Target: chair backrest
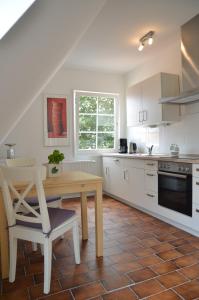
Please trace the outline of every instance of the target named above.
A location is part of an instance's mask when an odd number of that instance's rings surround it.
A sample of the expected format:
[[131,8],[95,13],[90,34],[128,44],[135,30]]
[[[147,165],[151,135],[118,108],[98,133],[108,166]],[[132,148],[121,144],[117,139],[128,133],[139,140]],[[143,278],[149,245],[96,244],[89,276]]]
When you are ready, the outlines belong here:
[[36,164],[36,160],[33,158],[17,158],[15,159],[6,159],[6,165],[10,167],[24,167],[35,166]]
[[[12,167],[2,166],[0,169],[0,181],[3,194],[4,203],[8,222],[8,226],[15,226],[17,219],[24,222],[35,223],[40,223],[42,227],[43,233],[47,233],[51,230],[50,225],[49,218],[45,196],[42,181],[45,179],[46,171],[45,167],[16,167]],[[28,193],[34,188],[39,204],[39,210],[32,207],[26,202],[26,198]],[[30,213],[26,214],[21,214],[22,208],[24,208]],[[13,199],[16,199],[14,204]]]

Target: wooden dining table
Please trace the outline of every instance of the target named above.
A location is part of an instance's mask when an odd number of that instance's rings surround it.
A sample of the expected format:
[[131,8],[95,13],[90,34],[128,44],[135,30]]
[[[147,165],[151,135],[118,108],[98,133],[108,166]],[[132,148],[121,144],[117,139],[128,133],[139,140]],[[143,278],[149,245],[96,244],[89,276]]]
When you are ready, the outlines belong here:
[[[95,193],[95,216],[96,250],[96,256],[99,257],[103,256],[103,219],[102,196],[102,177],[96,176],[88,173],[77,171],[70,171],[68,172],[64,172],[60,175],[56,177],[50,177],[46,178],[43,182],[44,191],[46,196],[53,195],[65,195],[69,193],[80,193],[81,205],[81,213],[82,235],[83,240],[88,240],[88,229],[87,206],[87,193],[94,191]],[[8,238],[7,221],[4,206],[2,193],[0,188],[0,240],[1,262],[1,270],[2,278],[7,278],[9,271],[9,251]],[[19,189],[23,189],[23,183],[16,187]],[[30,196],[35,195],[35,191],[32,189]]]

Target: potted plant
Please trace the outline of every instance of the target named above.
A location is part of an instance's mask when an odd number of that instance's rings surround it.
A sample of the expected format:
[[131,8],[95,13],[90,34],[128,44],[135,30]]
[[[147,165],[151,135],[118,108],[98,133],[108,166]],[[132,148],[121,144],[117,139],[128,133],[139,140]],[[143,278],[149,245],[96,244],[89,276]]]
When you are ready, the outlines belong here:
[[53,153],[48,156],[48,175],[49,177],[58,176],[62,171],[62,164],[60,164],[64,159],[65,158],[63,153],[62,153],[58,150],[54,150]]

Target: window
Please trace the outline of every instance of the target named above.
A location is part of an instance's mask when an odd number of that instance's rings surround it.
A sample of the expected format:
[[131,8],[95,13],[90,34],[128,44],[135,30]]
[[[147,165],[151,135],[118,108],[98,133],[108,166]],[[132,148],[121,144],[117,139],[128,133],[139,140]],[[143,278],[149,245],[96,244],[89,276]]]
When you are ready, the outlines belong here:
[[77,140],[77,144],[78,150],[102,150],[106,149],[112,150],[116,148],[117,133],[116,126],[116,100],[117,96],[112,94],[105,94],[81,92],[75,92],[76,106],[76,122]]

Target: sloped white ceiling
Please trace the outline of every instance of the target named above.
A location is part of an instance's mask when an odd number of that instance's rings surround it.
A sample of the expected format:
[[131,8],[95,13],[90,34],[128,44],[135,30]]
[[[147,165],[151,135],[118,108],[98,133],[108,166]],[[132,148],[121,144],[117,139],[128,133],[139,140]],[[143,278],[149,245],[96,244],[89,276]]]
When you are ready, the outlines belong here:
[[[37,0],[27,12],[3,38],[0,42],[0,144],[3,143],[8,134],[14,127],[40,92],[56,72],[62,65],[68,55],[71,54],[84,34],[103,6],[105,2],[104,0],[61,0],[57,1],[53,0]],[[37,120],[35,120],[35,126],[37,126]]]
[[[199,13],[199,0],[107,0],[103,8],[91,26],[88,30],[78,46],[71,56],[66,62],[66,67],[82,69],[112,72],[123,74],[130,71],[136,67],[143,64],[156,56],[178,38],[180,26]],[[154,44],[150,47],[146,47],[141,53],[137,49],[139,39],[150,30],[155,30]]]

